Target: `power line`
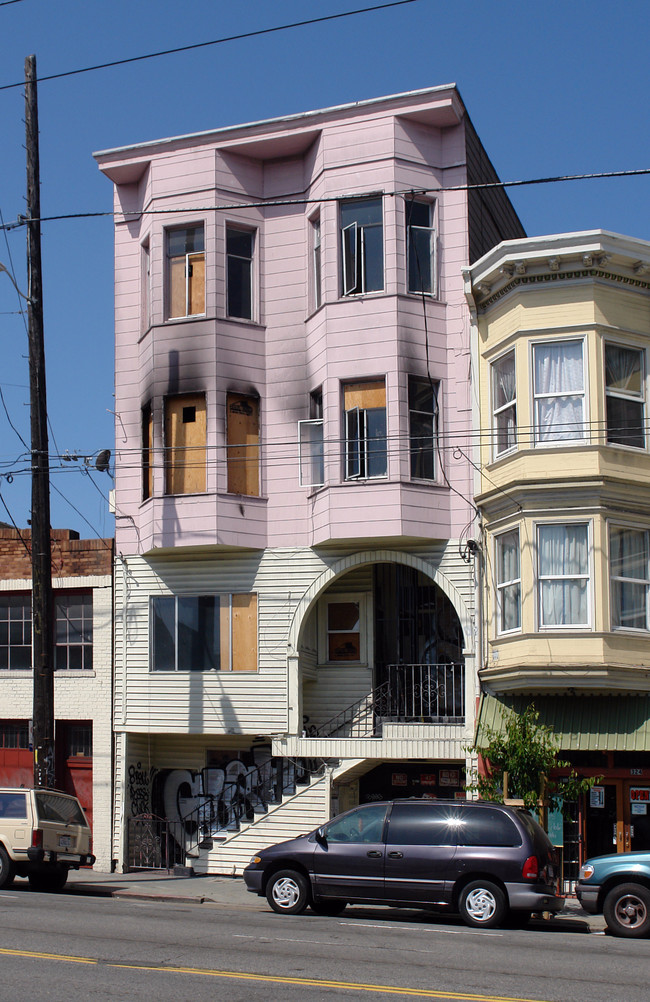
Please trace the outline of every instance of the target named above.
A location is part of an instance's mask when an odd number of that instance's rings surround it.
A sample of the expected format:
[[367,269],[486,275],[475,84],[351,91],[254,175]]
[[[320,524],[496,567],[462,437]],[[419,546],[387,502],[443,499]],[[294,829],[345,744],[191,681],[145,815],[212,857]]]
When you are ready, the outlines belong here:
[[[38,77],[38,83],[62,78],[147,60],[240,40],[257,37],[290,29],[317,24],[413,3],[420,0],[393,0],[391,2],[344,12],[242,33],[211,40],[121,59],[76,69]],[[0,86],[0,91],[23,86],[24,81]],[[19,2],[19,0],[6,0],[6,2]]]
[[[318,205],[330,202],[341,202],[349,198],[362,199],[368,197],[405,197],[442,194],[450,192],[475,191],[578,181],[645,176],[650,175],[650,167],[625,170],[562,175],[505,181],[483,182],[461,185],[378,192],[374,190],[350,195],[343,194],[316,198],[289,198],[240,203],[231,203],[198,207],[192,206],[192,213],[225,212],[246,209],[310,205]],[[116,216],[114,209],[107,211],[83,212],[51,215],[32,221],[41,223],[55,221]],[[123,212],[118,214],[127,219],[158,215],[167,215],[188,211],[187,206],[158,209],[141,209]],[[0,230],[10,230],[26,224],[28,219],[20,215],[16,221],[0,224]]]

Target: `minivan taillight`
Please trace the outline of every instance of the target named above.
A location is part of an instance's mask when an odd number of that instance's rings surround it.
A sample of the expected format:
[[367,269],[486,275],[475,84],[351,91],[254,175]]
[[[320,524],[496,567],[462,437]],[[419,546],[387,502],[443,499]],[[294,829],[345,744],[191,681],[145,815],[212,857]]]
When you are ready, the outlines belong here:
[[32,847],[37,848],[42,847],[43,843],[43,834],[42,830],[38,829],[32,829]]
[[523,879],[532,880],[537,880],[539,875],[539,864],[536,856],[532,855],[527,858],[522,869],[522,875]]

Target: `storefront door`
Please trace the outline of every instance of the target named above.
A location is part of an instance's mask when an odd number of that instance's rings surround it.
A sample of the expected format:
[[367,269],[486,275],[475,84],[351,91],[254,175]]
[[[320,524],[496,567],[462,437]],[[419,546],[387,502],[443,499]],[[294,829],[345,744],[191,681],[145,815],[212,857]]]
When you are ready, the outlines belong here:
[[616,779],[595,786],[587,797],[585,816],[585,856],[591,857],[611,853],[650,849],[650,782],[645,778],[636,781]]

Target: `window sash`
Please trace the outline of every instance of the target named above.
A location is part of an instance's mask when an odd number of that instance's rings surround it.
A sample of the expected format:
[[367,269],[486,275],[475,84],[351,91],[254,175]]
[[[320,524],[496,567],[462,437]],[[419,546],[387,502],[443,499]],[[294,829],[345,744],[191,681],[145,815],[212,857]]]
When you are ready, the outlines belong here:
[[220,671],[242,671],[257,670],[257,595],[252,593],[199,596],[150,596],[150,670],[155,671],[193,672]]
[[540,627],[547,628],[569,627],[573,626],[584,627],[590,625],[590,578],[588,525],[584,523],[553,524],[538,526],[538,594]]
[[495,361],[492,366],[493,427],[494,431],[494,456],[495,458],[517,447],[517,416],[515,355],[513,351]]
[[169,319],[176,319],[205,314],[205,259],[203,225],[183,229],[171,230],[167,232]]
[[362,294],[367,292],[382,291],[384,287],[383,241],[383,208],[381,198],[353,202],[343,203],[340,208],[343,285],[343,296]]
[[311,419],[298,421],[299,449],[299,473],[301,486],[322,486],[324,482],[324,458],[323,419]]
[[515,530],[497,537],[496,541],[497,553],[497,611],[498,633],[510,632],[521,628],[521,583],[519,537],[519,532]]
[[33,666],[32,637],[32,610],[31,595],[17,595],[5,594],[0,597],[0,670],[30,670]]
[[535,444],[544,446],[550,443],[572,441],[584,441],[587,435],[584,422],[585,390],[583,342],[574,340],[565,342],[540,342],[533,345],[533,382],[535,437]]
[[612,613],[612,629],[627,628],[647,631],[650,627],[650,546],[648,530],[625,527],[610,527],[610,570]]
[[438,384],[414,377],[409,377],[409,435],[410,457],[410,474],[413,479],[436,480],[435,452],[437,433],[437,402]]
[[322,303],[322,291],[321,228],[320,219],[314,219],[312,222],[312,265],[314,309],[318,309]]
[[644,353],[641,349],[615,344],[605,344],[606,415],[608,444],[624,445],[637,448],[645,448],[645,378]]
[[228,316],[240,319],[253,319],[253,271],[254,249],[254,232],[228,227],[226,233],[227,302],[226,307]]

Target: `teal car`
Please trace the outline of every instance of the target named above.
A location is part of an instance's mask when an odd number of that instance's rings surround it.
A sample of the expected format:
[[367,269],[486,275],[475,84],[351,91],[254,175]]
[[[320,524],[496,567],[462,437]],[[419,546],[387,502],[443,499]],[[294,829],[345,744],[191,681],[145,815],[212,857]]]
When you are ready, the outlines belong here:
[[576,889],[577,897],[584,910],[591,914],[603,914],[609,931],[614,935],[622,937],[638,938],[650,935],[650,851],[635,851],[590,858],[581,866]]

